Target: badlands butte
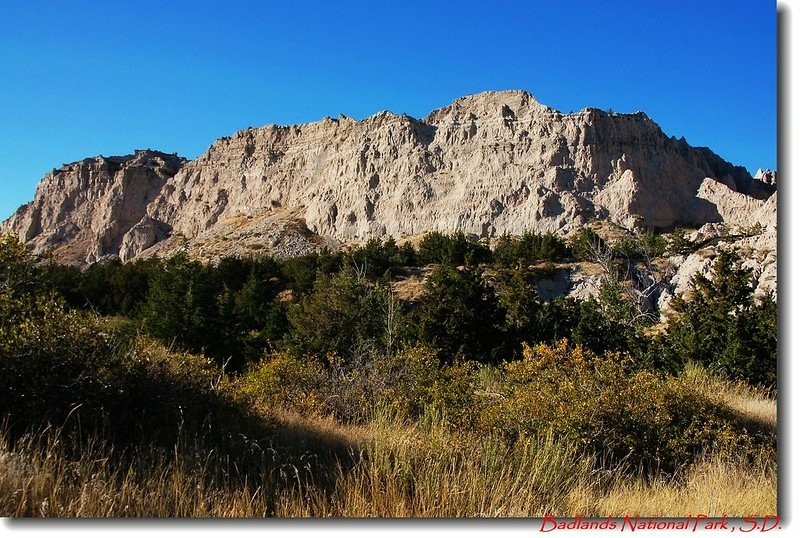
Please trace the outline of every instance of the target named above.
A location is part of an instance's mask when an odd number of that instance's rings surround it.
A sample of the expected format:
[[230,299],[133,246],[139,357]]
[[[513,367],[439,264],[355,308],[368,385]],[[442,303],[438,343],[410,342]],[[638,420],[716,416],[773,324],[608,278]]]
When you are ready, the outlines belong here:
[[[57,262],[83,264],[117,258],[123,261],[186,252],[189,256],[211,261],[225,255],[259,255],[291,256],[326,248],[338,248],[376,238],[413,239],[428,231],[462,232],[483,238],[534,231],[569,235],[589,225],[603,233],[680,230],[698,246],[693,252],[663,260],[674,267],[667,295],[685,288],[694,272],[708,270],[715,250],[723,242],[743,255],[758,281],[759,293],[776,289],[777,208],[776,173],[759,171],[754,178],[744,168],[727,162],[707,148],[691,147],[685,140],[667,136],[645,113],[622,114],[591,108],[567,115],[540,103],[525,91],[502,91],[466,96],[419,119],[384,111],[360,121],[343,116],[300,125],[251,128],[219,139],[195,161],[147,149],[124,157],[93,157],[55,169],[42,179],[33,201],[23,206],[0,226],[0,233],[12,233],[38,253],[50,252]],[[558,292],[575,293],[586,288],[593,271],[578,263],[560,267],[561,281],[549,285]]]

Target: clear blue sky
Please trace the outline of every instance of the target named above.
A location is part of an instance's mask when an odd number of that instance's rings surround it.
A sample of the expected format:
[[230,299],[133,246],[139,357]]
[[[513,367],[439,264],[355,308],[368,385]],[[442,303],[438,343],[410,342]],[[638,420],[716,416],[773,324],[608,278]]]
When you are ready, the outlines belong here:
[[487,90],[526,89],[543,103],[566,112],[591,106],[623,112],[644,111],[670,135],[685,136],[690,144],[708,146],[724,158],[751,170],[776,166],[776,7],[767,0],[487,1],[370,1],[126,2],[6,0],[0,14],[0,220],[32,198],[37,181],[50,169],[88,156],[129,154],[136,148],[151,148],[195,158],[217,138],[250,126],[306,122],[341,113],[362,118],[384,109],[420,117],[460,96]]

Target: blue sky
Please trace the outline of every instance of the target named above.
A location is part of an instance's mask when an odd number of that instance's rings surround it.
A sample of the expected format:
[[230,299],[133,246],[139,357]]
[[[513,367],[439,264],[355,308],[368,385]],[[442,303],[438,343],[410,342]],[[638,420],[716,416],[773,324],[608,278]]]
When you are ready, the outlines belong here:
[[362,118],[384,109],[421,117],[463,95],[487,90],[526,89],[543,103],[566,112],[591,106],[623,112],[644,111],[670,135],[685,136],[690,144],[708,146],[724,158],[754,171],[759,167],[776,168],[776,5],[766,0],[484,1],[273,1],[227,2],[4,1],[0,21],[0,220],[33,197],[37,181],[50,169],[88,156],[130,154],[135,148],[151,148],[195,158],[219,137],[250,126],[306,122],[341,113]]

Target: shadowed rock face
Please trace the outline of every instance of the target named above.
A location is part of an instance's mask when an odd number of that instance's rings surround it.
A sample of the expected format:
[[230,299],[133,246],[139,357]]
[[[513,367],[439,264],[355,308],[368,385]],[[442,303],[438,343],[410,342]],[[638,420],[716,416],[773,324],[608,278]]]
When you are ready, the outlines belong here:
[[[674,225],[719,222],[748,226],[760,217],[776,186],[751,178],[744,168],[731,165],[706,148],[696,148],[666,135],[645,114],[613,114],[590,108],[568,116],[541,104],[525,91],[487,92],[462,98],[420,120],[383,111],[360,122],[343,116],[308,124],[250,129],[217,140],[203,155],[188,163],[178,157],[147,151],[126,157],[86,159],[45,176],[34,199],[2,225],[38,250],[55,249],[71,261],[93,261],[109,255],[130,259],[165,241],[177,246],[176,238],[212,240],[216,228],[231,233],[232,221],[251,231],[267,225],[246,224],[248,218],[268,223],[273,238],[304,225],[308,249],[332,240],[345,243],[386,236],[404,237],[431,230],[458,231],[485,236],[531,231],[567,233],[593,220],[608,219],[627,228],[667,228]],[[282,242],[268,242],[269,251],[280,255]],[[221,254],[227,248],[217,240]]]

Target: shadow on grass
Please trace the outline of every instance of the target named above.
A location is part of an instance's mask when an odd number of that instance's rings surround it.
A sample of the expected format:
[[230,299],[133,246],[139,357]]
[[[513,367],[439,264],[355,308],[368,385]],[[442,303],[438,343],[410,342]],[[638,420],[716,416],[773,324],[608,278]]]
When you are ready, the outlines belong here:
[[[310,420],[293,420],[278,413],[258,413],[237,388],[201,357],[171,352],[150,341],[126,342],[123,346],[113,342],[111,346],[75,346],[77,352],[66,355],[35,350],[0,358],[0,375],[5,370],[14,373],[2,382],[8,389],[0,399],[0,420],[4,421],[3,435],[7,451],[16,446],[42,455],[57,445],[59,456],[67,461],[80,462],[90,453],[109,460],[109,466],[145,483],[153,468],[172,468],[190,476],[203,476],[202,483],[227,492],[255,487],[272,492],[265,499],[288,489],[310,487],[325,493],[332,491],[335,471],[347,470],[356,463],[360,451],[355,441],[333,427],[327,428]],[[27,364],[45,365],[37,370]],[[267,502],[265,514],[273,510]]]

